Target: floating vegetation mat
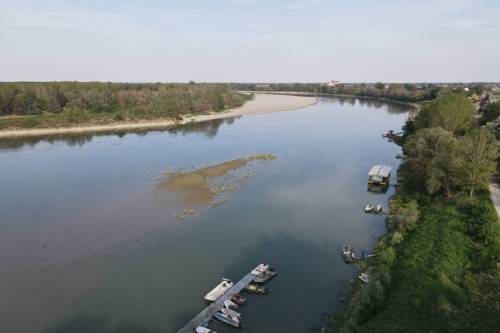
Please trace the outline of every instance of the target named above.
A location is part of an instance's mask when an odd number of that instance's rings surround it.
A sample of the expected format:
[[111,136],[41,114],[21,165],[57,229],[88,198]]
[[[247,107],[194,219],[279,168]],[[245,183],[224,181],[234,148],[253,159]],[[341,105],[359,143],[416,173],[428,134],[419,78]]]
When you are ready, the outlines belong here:
[[203,209],[210,206],[215,207],[222,205],[232,196],[234,196],[241,187],[245,186],[248,182],[258,171],[255,167],[276,159],[275,155],[269,154],[259,154],[244,158],[237,159],[197,169],[166,171],[157,186],[157,190],[168,193],[168,205],[176,210],[173,218],[178,221],[185,219],[188,215],[196,215]]

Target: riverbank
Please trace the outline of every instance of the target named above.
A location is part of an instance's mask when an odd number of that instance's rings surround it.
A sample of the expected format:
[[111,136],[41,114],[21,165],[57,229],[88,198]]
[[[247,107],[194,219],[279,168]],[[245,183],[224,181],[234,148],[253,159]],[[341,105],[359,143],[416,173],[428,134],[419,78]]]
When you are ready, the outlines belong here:
[[[398,169],[398,179],[397,192],[390,202],[389,214],[386,221],[388,229],[375,248],[373,258],[356,262],[361,271],[368,274],[369,280],[366,284],[356,280],[350,287],[348,300],[342,313],[330,317],[322,333],[357,332],[482,332],[496,332],[500,326],[498,301],[500,294],[499,258],[500,250],[500,226],[497,213],[500,200],[500,189],[491,183],[488,191],[487,181],[494,170],[491,166],[496,159],[496,147],[491,143],[494,139],[493,135],[483,128],[472,129],[471,133],[456,137],[431,123],[428,128],[420,128],[396,144],[402,146],[407,157]],[[438,160],[440,151],[428,146],[423,154],[424,138],[436,145],[439,140],[429,138],[428,132],[437,131],[449,139],[466,144],[474,138],[474,131],[481,131],[483,136],[479,144],[468,144],[467,153],[482,149],[481,153],[488,156],[490,175],[485,174],[472,193],[467,182],[448,183],[449,188],[428,189],[429,179],[436,182],[436,178],[431,178],[438,169],[429,164]],[[450,97],[434,103],[432,110],[437,113],[456,112]],[[455,150],[458,162],[467,167],[467,155]],[[485,160],[475,160],[475,166],[485,165]],[[457,169],[447,168],[447,173],[457,175]],[[432,170],[433,174],[428,171],[420,175],[417,170]],[[493,151],[485,150],[486,145],[492,147]],[[417,138],[421,146],[415,147]],[[469,109],[472,119],[472,105]]]
[[292,95],[295,96],[305,96],[328,97],[336,97],[357,98],[369,100],[377,100],[395,103],[398,104],[410,106],[416,109],[420,108],[419,107],[419,103],[401,101],[394,99],[389,98],[379,97],[360,95],[338,94],[326,93],[317,93],[294,91],[268,91],[270,92],[264,91],[242,91],[243,93],[266,94]]
[[274,112],[279,112],[299,109],[316,103],[317,98],[308,96],[289,96],[274,94],[255,94],[255,97],[240,107],[219,112],[214,112],[209,114],[190,116],[185,116],[182,120],[162,119],[150,121],[122,122],[118,121],[110,124],[98,125],[83,125],[70,127],[52,128],[19,129],[7,130],[0,130],[0,138],[19,137],[27,137],[68,134],[106,132],[120,132],[133,130],[160,129],[190,123],[202,122],[210,120]]

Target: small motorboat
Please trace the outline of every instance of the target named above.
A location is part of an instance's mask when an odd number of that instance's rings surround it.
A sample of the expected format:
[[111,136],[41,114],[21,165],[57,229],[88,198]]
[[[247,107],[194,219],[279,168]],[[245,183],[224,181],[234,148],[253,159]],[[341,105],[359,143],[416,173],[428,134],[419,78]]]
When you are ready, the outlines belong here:
[[247,292],[257,294],[266,294],[269,292],[267,288],[264,287],[254,283],[250,283],[244,290]]
[[224,300],[224,304],[225,308],[230,309],[237,309],[238,307],[238,305],[234,302],[229,299],[225,299],[227,300]]
[[243,295],[239,294],[233,294],[230,298],[231,301],[239,305],[243,305],[246,304],[246,299]]
[[355,254],[351,245],[343,245],[341,251],[343,258],[346,263],[352,263],[352,261],[356,258]]
[[209,329],[206,327],[202,326],[198,326],[195,330],[196,333],[217,333],[216,331]]
[[361,273],[358,277],[362,282],[367,283],[369,282],[369,275],[366,273]]
[[377,213],[382,213],[383,211],[382,205],[380,204],[379,204],[374,208],[374,212]]
[[370,204],[368,205],[366,205],[364,211],[366,212],[364,213],[369,213],[373,212],[375,208],[374,205]]
[[234,327],[240,327],[241,325],[240,319],[228,316],[229,315],[222,313],[224,312],[217,312],[214,314],[214,318],[224,323]]

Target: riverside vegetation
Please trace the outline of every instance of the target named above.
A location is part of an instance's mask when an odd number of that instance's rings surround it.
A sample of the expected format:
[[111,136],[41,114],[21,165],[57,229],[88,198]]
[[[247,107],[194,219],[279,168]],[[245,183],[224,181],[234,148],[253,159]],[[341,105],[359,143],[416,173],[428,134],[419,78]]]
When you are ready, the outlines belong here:
[[[463,84],[450,85],[426,84],[398,83],[386,84],[381,82],[375,83],[340,83],[334,86],[330,86],[319,83],[276,83],[272,84],[246,83],[234,83],[230,86],[236,90],[257,91],[264,91],[271,92],[275,91],[284,92],[299,92],[312,94],[341,95],[364,97],[387,99],[400,102],[412,103],[432,100],[439,96],[454,93],[465,93]],[[468,90],[467,95],[472,96],[480,96],[486,88],[485,84],[467,85]]]
[[217,84],[168,84],[156,83],[138,84],[134,83],[66,82],[47,82],[45,83],[0,83],[0,129],[11,128],[60,127],[86,124],[107,124],[119,121],[131,121],[161,119],[176,119],[181,120],[183,115],[190,114],[202,114],[240,106],[252,96],[233,92],[227,85]]
[[497,213],[490,197],[488,182],[496,170],[499,104],[490,104],[480,116],[475,113],[472,103],[462,95],[445,95],[423,105],[416,118],[405,123],[403,137],[398,141],[407,157],[398,170],[398,191],[391,201],[387,222],[389,231],[380,241],[374,250],[377,255],[368,262],[357,263],[370,274],[370,282],[363,285],[357,280],[353,284],[343,313],[329,317],[322,333],[340,332],[500,332],[500,326],[500,230]]

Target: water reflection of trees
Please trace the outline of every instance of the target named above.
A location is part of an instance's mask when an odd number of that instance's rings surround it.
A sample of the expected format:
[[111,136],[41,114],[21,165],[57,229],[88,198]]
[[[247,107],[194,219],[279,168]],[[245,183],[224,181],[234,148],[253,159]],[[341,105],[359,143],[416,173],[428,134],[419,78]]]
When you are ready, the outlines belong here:
[[214,138],[218,133],[219,129],[222,124],[230,125],[234,123],[236,118],[240,117],[229,117],[231,118],[217,119],[204,122],[190,123],[174,127],[167,130],[170,134],[177,134],[186,135],[194,133],[201,134],[208,138]]
[[[131,131],[111,132],[104,132],[88,134],[69,134],[49,136],[14,138],[0,139],[0,151],[18,151],[25,147],[33,147],[40,143],[54,144],[60,142],[66,143],[69,147],[82,146],[92,141],[94,137],[107,136],[112,136],[125,137],[126,135],[133,134],[139,136],[146,136],[152,130],[135,130]],[[176,135],[178,134],[187,135],[195,133],[203,135],[208,138],[213,138],[217,135],[221,125],[224,124],[229,125],[233,124],[238,117],[229,117],[231,118],[218,119],[196,123],[190,123],[159,131],[160,132],[165,132]],[[159,132],[156,130],[153,132]]]
[[334,96],[332,97],[323,97],[321,102],[331,102],[340,104],[342,106],[346,104],[354,107],[357,105],[370,108],[380,109],[384,109],[390,114],[400,114],[409,112],[414,109],[409,105],[388,100],[372,98],[351,97],[345,96]]

